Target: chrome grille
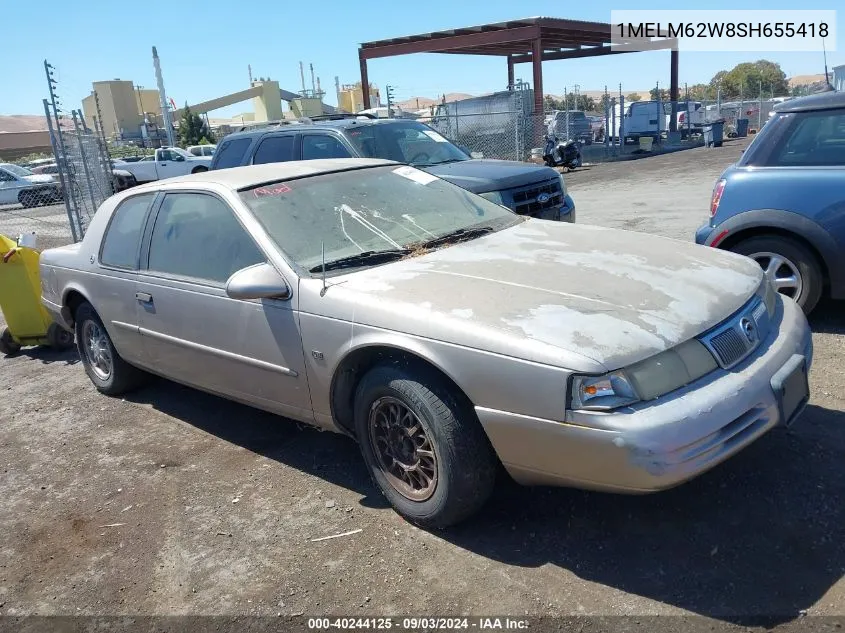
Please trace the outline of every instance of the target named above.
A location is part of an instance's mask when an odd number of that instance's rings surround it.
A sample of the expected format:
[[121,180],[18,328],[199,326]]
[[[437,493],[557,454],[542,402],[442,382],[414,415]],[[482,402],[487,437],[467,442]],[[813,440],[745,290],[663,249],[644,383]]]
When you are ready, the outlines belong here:
[[[560,206],[562,202],[562,193],[560,185],[560,180],[556,178],[552,180],[532,185],[525,188],[516,189],[511,192],[515,212],[522,215],[533,215],[544,209]],[[543,194],[549,197],[546,201],[540,202],[537,198]]]
[[749,346],[748,341],[744,335],[739,333],[736,329],[731,328],[713,337],[710,342],[720,364],[725,367],[731,366],[735,364],[745,356],[749,350]]
[[737,313],[718,327],[701,337],[701,340],[714,356],[721,367],[729,369],[747,357],[768,336],[771,325],[765,306],[758,297],[747,304]]

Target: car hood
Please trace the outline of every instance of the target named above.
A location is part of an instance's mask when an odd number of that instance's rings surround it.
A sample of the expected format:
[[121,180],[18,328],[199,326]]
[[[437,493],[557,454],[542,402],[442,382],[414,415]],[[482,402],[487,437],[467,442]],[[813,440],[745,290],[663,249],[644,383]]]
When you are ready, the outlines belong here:
[[699,335],[729,317],[752,297],[764,276],[758,265],[748,258],[688,243],[632,232],[532,219],[493,234],[401,261],[332,278],[328,296],[351,306],[352,321],[582,371],[612,370],[643,359]]
[[55,182],[53,176],[48,174],[33,174],[31,175],[23,176],[23,179],[29,182],[36,184],[51,183]]
[[485,159],[474,159],[421,168],[426,171],[474,193],[481,193],[504,190],[527,185],[558,177],[559,173],[548,167],[526,163],[512,161]]

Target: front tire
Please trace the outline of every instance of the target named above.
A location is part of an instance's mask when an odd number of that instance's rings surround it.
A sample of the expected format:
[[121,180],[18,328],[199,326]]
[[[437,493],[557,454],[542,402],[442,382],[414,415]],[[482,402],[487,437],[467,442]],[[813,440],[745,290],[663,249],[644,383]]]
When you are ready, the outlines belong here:
[[496,474],[496,459],[488,440],[469,403],[435,371],[425,366],[382,364],[369,371],[359,383],[355,398],[355,429],[364,459],[376,484],[398,513],[420,526],[432,528],[443,528],[459,522],[479,510],[492,493]]
[[98,391],[107,395],[119,395],[135,388],[144,382],[146,374],[123,360],[116,350],[100,318],[90,303],[84,302],[76,309],[75,326],[78,351],[87,375]]
[[19,203],[25,208],[31,208],[37,205],[37,197],[34,192],[30,191],[23,191],[19,194],[18,199]]
[[196,174],[206,172],[209,170],[206,167],[202,166],[193,169],[191,173]]
[[821,267],[816,257],[806,246],[791,238],[780,236],[759,236],[742,241],[730,248],[734,252],[750,257],[758,263],[779,292],[792,299],[808,314],[813,310],[821,297],[824,280]]

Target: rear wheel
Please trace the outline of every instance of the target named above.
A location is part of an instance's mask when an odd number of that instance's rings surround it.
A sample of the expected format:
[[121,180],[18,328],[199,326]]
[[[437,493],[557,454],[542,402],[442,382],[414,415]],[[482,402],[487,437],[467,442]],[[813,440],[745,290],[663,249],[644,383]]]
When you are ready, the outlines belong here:
[[824,280],[820,264],[814,254],[801,243],[791,238],[779,236],[761,236],[748,239],[733,246],[730,250],[747,256],[757,261],[778,292],[794,300],[809,315],[821,297]]
[[18,342],[14,340],[10,331],[8,328],[4,328],[0,337],[0,352],[8,356],[13,356],[20,352],[21,346]]
[[425,527],[446,527],[467,518],[484,504],[492,492],[495,481],[496,458],[470,404],[435,371],[425,366],[402,366],[383,364],[375,367],[363,377],[357,388],[355,400],[355,428],[364,459],[376,484],[396,510],[411,521]]
[[77,308],[75,318],[77,345],[80,357],[90,380],[99,391],[108,395],[118,395],[131,390],[143,383],[146,377],[145,373],[124,361],[115,348],[101,320],[89,302],[83,302]]

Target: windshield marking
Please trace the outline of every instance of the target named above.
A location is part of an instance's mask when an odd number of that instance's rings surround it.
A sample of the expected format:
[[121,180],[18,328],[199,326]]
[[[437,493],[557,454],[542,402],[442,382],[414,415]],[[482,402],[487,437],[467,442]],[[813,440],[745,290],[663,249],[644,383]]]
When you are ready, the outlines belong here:
[[343,233],[350,242],[359,249],[360,252],[364,252],[366,250],[358,244],[355,240],[351,238],[345,227],[344,214],[342,209],[339,207],[335,209],[339,212],[341,228]]
[[337,208],[341,212],[341,216],[346,213],[376,235],[392,245],[394,248],[401,249],[401,245],[390,238],[387,234],[370,222],[359,213],[344,203]]
[[411,236],[419,240],[422,240],[424,236],[414,230],[410,227],[398,222],[398,221],[385,216],[380,211],[368,209],[363,206],[361,212],[369,212],[373,218],[396,225],[400,229],[406,232]]
[[418,228],[426,234],[431,237],[435,237],[436,234],[424,228],[417,223],[413,216],[409,214],[403,214],[401,217],[412,224]]
[[278,184],[273,186],[256,188],[254,191],[254,197],[272,196],[279,195],[290,192],[291,188],[284,184]]

